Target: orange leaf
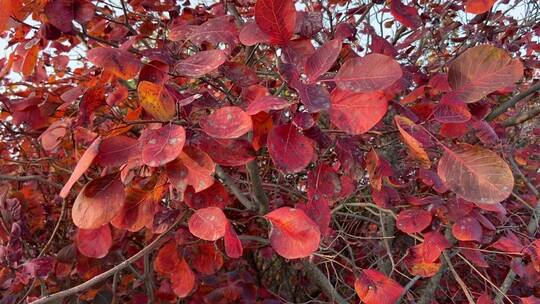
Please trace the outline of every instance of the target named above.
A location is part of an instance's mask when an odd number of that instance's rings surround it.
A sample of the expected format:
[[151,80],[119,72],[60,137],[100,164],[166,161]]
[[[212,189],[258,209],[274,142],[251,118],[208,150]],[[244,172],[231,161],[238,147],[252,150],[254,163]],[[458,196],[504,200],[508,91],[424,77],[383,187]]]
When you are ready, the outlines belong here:
[[314,253],[318,248],[321,234],[318,225],[301,210],[287,207],[283,207],[270,212],[264,216],[272,225],[269,235],[270,242],[275,251],[280,255],[288,259],[294,259],[307,257]]
[[214,181],[213,175],[215,168],[215,164],[210,157],[210,156],[203,151],[195,147],[188,146],[184,148],[178,159],[187,169],[187,174],[186,178],[189,185],[193,186],[196,193],[202,191],[213,185]]
[[438,164],[438,174],[446,185],[459,196],[466,200],[473,202],[494,204],[500,202],[505,199],[511,194],[514,183],[514,179],[511,170],[505,162],[494,152],[481,147],[463,144],[455,151],[445,148],[444,154]]
[[496,1],[497,0],[467,0],[465,6],[465,11],[469,13],[478,14],[482,14],[488,11],[489,11]]
[[506,51],[489,45],[480,45],[469,49],[462,54],[450,64],[448,75],[449,83],[454,91],[456,97],[464,101],[469,103],[477,101],[490,93],[502,88],[513,85],[517,81],[523,77],[523,65],[519,59],[512,59]]
[[87,229],[96,229],[107,223],[121,210],[125,196],[124,186],[121,181],[114,174],[95,179],[84,186],[77,197],[72,208],[72,218],[75,225],[80,228]]
[[90,166],[97,155],[99,151],[99,147],[101,143],[102,139],[101,137],[97,137],[87,149],[81,157],[78,162],[75,168],[74,168],[70,177],[62,189],[61,188],[60,197],[65,198],[69,195],[69,191],[70,191],[72,187]]
[[420,128],[412,121],[404,116],[396,115],[394,118],[395,122],[402,137],[404,142],[406,143],[409,148],[409,150],[414,157],[419,160],[423,168],[430,168],[431,162],[426,152],[423,147],[422,143],[414,137],[408,132],[411,130]]
[[173,270],[171,277],[171,281],[174,293],[179,297],[182,298],[186,297],[192,291],[195,286],[195,275],[189,266],[182,257],[179,262]]
[[173,118],[176,113],[176,104],[174,100],[163,85],[157,84],[147,81],[141,81],[139,84],[137,89],[141,106],[150,114],[157,119],[163,121],[167,121]]
[[176,266],[180,263],[180,259],[178,253],[176,244],[174,241],[170,241],[163,245],[160,249],[154,261],[154,270],[158,273],[165,276],[169,276],[173,273]]

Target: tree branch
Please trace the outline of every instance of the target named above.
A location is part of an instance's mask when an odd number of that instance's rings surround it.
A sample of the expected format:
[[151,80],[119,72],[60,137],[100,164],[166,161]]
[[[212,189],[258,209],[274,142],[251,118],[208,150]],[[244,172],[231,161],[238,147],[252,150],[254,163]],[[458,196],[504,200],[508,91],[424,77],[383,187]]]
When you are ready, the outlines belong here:
[[41,298],[28,304],[59,303],[61,299],[85,290],[106,279],[140,259],[161,245],[166,238],[164,237],[175,228],[182,219],[180,217],[169,229],[160,235],[152,242],[137,253],[126,260],[105,272],[104,272],[81,284],[73,287]]
[[242,192],[239,187],[238,187],[227,173],[218,165],[216,165],[216,169],[215,170],[216,174],[221,180],[223,184],[229,188],[229,189],[246,209],[251,210],[256,210],[256,207],[253,202],[246,197]]
[[514,106],[520,101],[532,94],[538,91],[540,91],[540,81],[538,81],[538,82],[530,87],[526,90],[516,95],[500,105],[496,108],[490,113],[488,115],[485,119],[487,121],[491,121],[508,110],[510,108]]
[[311,283],[317,285],[322,291],[331,301],[331,303],[347,304],[348,303],[335,289],[329,281],[327,277],[318,269],[318,267],[311,262],[307,261],[304,261],[303,264],[307,276]]
[[246,166],[250,179],[252,183],[253,191],[253,197],[255,201],[258,205],[258,209],[260,214],[266,214],[268,211],[268,199],[263,188],[263,187],[259,173],[258,164],[255,160],[249,162]]
[[33,180],[48,184],[56,188],[60,189],[64,186],[60,184],[47,179],[42,176],[38,175],[17,176],[9,175],[0,175],[0,180],[22,181],[31,181]]

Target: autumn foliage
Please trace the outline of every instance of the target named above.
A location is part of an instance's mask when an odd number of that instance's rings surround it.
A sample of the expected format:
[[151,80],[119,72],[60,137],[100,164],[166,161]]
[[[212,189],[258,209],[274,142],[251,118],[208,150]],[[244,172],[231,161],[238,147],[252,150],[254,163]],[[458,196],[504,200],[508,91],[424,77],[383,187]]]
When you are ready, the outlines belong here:
[[0,0],[0,42],[8,47],[0,55],[0,304],[23,303],[361,303],[371,304],[430,303],[540,303],[540,181],[539,174],[540,8],[535,1],[424,1],[410,0],[336,1],[253,0],[194,3],[183,1]]

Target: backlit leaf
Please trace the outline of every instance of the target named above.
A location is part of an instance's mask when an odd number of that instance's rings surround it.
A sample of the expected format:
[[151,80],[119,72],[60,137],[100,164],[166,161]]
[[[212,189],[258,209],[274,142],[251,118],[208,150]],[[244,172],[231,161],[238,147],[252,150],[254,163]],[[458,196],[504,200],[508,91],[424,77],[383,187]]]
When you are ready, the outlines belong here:
[[225,62],[228,56],[221,50],[208,50],[199,52],[177,63],[175,67],[175,70],[178,74],[189,77],[194,77],[194,78],[202,76],[215,70]]
[[72,215],[73,223],[78,227],[84,229],[96,229],[106,224],[121,210],[125,196],[124,186],[121,181],[114,174],[95,179],[84,186],[75,200],[72,210]]
[[448,78],[449,83],[457,97],[464,101],[469,103],[477,101],[490,93],[502,88],[513,85],[517,81],[523,76],[523,65],[519,59],[512,59],[506,51],[489,45],[480,45],[469,49],[462,54],[449,65]]
[[257,0],[255,7],[255,21],[261,31],[270,36],[270,43],[281,45],[285,45],[291,38],[294,32],[296,19],[296,12],[293,0]]
[[383,93],[379,92],[363,93],[355,93],[336,89],[331,93],[330,119],[339,129],[353,135],[363,134],[375,126],[385,115],[388,107],[388,103]]
[[269,153],[277,168],[286,173],[294,173],[302,171],[312,160],[314,154],[314,150],[310,140],[299,132],[291,123],[287,125],[277,126],[272,129],[268,135],[267,140]]
[[400,65],[391,57],[380,54],[374,53],[362,57],[352,58],[344,62],[334,79],[339,89],[357,92],[366,92],[384,90],[393,84],[402,77],[402,71]]
[[313,54],[309,57],[307,59],[305,67],[305,73],[307,76],[309,81],[312,82],[316,80],[319,76],[327,72],[332,66],[335,62],[338,57],[341,50],[342,44],[342,39],[335,39],[329,41],[324,44]]
[[181,126],[173,124],[169,124],[158,129],[146,129],[143,131],[139,140],[142,146],[142,160],[144,164],[153,167],[158,167],[170,162],[179,156],[185,143],[186,136],[184,128]]
[[401,0],[390,0],[389,3],[390,11],[393,17],[407,27],[412,29],[416,29],[422,25],[422,20],[418,14],[417,10],[414,6],[410,5],[404,5]]
[[407,145],[411,154],[414,158],[418,159],[423,168],[431,168],[431,163],[429,157],[423,147],[422,143],[419,141],[412,135],[408,132],[412,129],[421,128],[412,121],[404,116],[397,115],[393,118],[396,124],[403,140]]
[[225,231],[228,224],[227,218],[221,209],[217,207],[206,207],[208,208],[199,209],[192,215],[188,222],[189,229],[192,234],[201,239],[209,241],[215,241],[219,239],[225,235]]
[[395,304],[399,298],[404,289],[401,285],[377,270],[371,269],[364,269],[356,279],[354,286],[357,293],[361,300],[366,304]]
[[221,16],[209,20],[200,25],[194,25],[182,24],[171,29],[170,39],[173,41],[184,41],[188,40],[198,46],[199,46],[204,42],[208,42],[216,45],[221,42],[233,45],[238,42],[238,32],[236,26],[232,20],[232,16]]
[[76,237],[75,238],[78,251],[85,256],[93,258],[101,258],[105,257],[108,253],[112,245],[112,237],[110,228],[108,224],[107,224],[95,229],[77,229]]
[[125,50],[107,47],[98,47],[92,49],[87,52],[87,58],[94,64],[118,77],[126,80],[134,78],[138,74],[141,67],[140,60],[133,54]]
[[228,139],[237,138],[245,134],[253,129],[252,121],[250,116],[240,108],[235,106],[228,106],[220,108],[201,121],[200,124],[203,131],[209,135],[216,138],[223,138]]
[[439,161],[437,171],[443,182],[454,192],[459,196],[469,201],[481,203],[498,203],[505,199],[511,194],[514,184],[514,179],[511,170],[503,159],[502,159],[494,152],[478,146],[467,145],[463,144],[454,151],[445,148],[443,156]]
[[489,11],[496,1],[497,0],[467,0],[465,4],[465,11],[469,13],[478,14],[482,14],[488,11]]
[[264,216],[272,225],[269,235],[270,242],[273,248],[279,255],[288,259],[294,259],[307,257],[314,253],[319,248],[320,234],[318,226],[302,210],[287,207],[283,207],[270,212]]
[[176,106],[173,97],[168,92],[163,85],[161,85],[146,81],[141,81],[139,84],[137,89],[140,103],[144,110],[150,114],[158,120],[167,121],[173,118],[176,113]]
[[88,169],[99,152],[99,147],[102,141],[102,137],[97,137],[87,149],[81,157],[78,162],[76,166],[73,170],[71,175],[69,179],[61,190],[60,197],[65,198],[69,195],[69,192],[73,186],[77,181],[84,173]]

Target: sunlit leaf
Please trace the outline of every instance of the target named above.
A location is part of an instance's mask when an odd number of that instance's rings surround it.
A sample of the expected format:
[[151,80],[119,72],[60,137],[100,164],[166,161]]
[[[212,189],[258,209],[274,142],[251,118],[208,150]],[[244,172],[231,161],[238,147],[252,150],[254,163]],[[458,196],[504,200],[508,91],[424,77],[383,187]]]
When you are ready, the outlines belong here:
[[172,96],[167,91],[164,86],[146,81],[141,81],[139,84],[137,89],[140,103],[144,110],[150,114],[158,120],[167,121],[173,118],[176,113],[176,104]]
[[114,174],[95,179],[84,186],[75,200],[72,210],[72,215],[73,223],[78,227],[84,229],[96,229],[108,223],[122,208],[125,196],[124,186],[121,181]]
[[231,106],[220,108],[201,121],[200,124],[203,131],[209,135],[216,138],[223,138],[228,139],[237,138],[245,134],[253,129],[251,117],[239,107]]
[[191,216],[188,222],[189,229],[192,234],[201,239],[209,241],[215,241],[223,237],[225,234],[226,227],[228,224],[227,218],[221,209],[217,207],[206,207],[208,208],[199,209]]
[[469,13],[478,14],[482,14],[488,11],[489,11],[496,1],[497,0],[467,0],[465,4],[465,11]]
[[368,92],[386,89],[402,77],[402,71],[400,65],[391,57],[380,54],[375,53],[364,56],[350,59],[345,62],[340,69],[334,79],[339,89],[357,92]]
[[69,195],[69,192],[73,186],[77,181],[91,165],[94,159],[99,153],[99,147],[102,141],[102,137],[97,137],[92,143],[81,157],[78,162],[76,166],[73,170],[71,175],[69,179],[61,190],[60,197],[65,198]]
[[409,133],[412,129],[421,128],[409,119],[404,116],[397,115],[393,118],[396,124],[403,140],[407,145],[411,154],[414,158],[418,159],[423,168],[431,168],[431,162],[427,153],[424,149],[422,143],[415,138],[411,133]]
[[457,222],[453,224],[452,229],[452,233],[457,240],[464,241],[481,241],[483,233],[482,228],[479,222],[473,217],[468,216],[458,220]]
[[138,58],[134,55],[124,50],[106,47],[98,47],[92,49],[87,52],[87,58],[95,65],[111,73],[120,78],[128,80],[134,78],[138,73],[141,67],[141,64]]
[[400,296],[404,289],[399,283],[376,270],[370,269],[364,269],[356,279],[354,286],[358,295],[363,302],[367,304],[395,304]]
[[142,146],[142,161],[147,165],[153,167],[158,167],[172,161],[180,155],[185,142],[186,136],[184,128],[181,126],[173,124],[169,124],[157,129],[145,129],[140,136],[139,141]]
[[449,65],[448,76],[449,83],[457,97],[468,103],[477,101],[490,93],[502,88],[513,85],[517,81],[523,76],[523,65],[519,59],[512,59],[506,51],[489,45],[480,45],[469,49],[462,54]]
[[444,153],[438,164],[438,174],[446,185],[459,196],[469,201],[481,203],[498,203],[505,199],[511,194],[514,184],[514,179],[511,170],[503,159],[502,159],[494,152],[478,146],[465,145],[464,144],[457,147],[455,151],[445,148]]
[[270,212],[264,216],[272,225],[269,235],[270,242],[274,250],[280,255],[288,259],[294,259],[307,257],[314,253],[319,248],[320,234],[318,226],[302,210],[287,207],[283,207]]
[[261,31],[270,36],[270,43],[274,44],[283,45],[287,43],[291,38],[294,32],[296,17],[296,12],[293,0],[257,0],[255,7],[255,21]]

